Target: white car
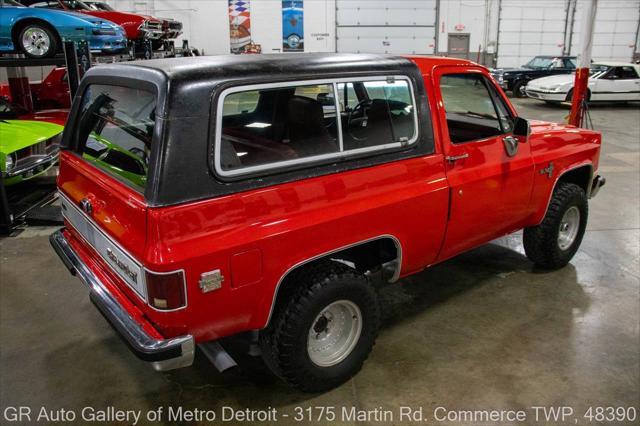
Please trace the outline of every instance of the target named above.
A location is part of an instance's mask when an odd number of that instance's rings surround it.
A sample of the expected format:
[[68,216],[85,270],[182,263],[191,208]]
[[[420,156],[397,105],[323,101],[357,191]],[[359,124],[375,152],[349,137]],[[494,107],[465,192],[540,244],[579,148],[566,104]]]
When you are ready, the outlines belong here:
[[[587,97],[587,101],[640,101],[640,65],[628,63],[608,62],[599,62],[591,65]],[[530,81],[525,88],[525,92],[529,98],[542,100],[548,103],[556,103],[570,101],[572,97],[575,74],[568,74],[545,77]]]

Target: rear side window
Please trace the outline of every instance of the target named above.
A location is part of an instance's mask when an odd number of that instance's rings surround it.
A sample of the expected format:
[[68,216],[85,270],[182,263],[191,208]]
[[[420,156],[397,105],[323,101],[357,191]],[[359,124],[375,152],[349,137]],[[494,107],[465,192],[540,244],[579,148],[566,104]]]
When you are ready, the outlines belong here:
[[151,150],[155,121],[156,97],[150,92],[125,87],[105,85],[90,85],[85,92],[79,118],[77,134],[79,146],[84,159],[139,191],[143,192],[146,184],[149,158]]
[[251,88],[229,88],[221,95],[218,107],[215,147],[215,168],[217,173],[223,176],[238,176],[322,160],[329,162],[338,158],[373,151],[409,145],[417,140],[417,115],[412,87],[408,79],[391,77],[354,80],[341,79],[316,83],[266,84]]
[[[322,84],[292,87],[270,88],[232,93],[225,97],[223,110],[220,163],[223,172],[244,168],[258,167],[273,163],[280,163],[339,152],[335,107],[332,101],[327,111],[320,100],[333,90],[331,85]],[[236,107],[244,103],[254,104],[253,108]]]

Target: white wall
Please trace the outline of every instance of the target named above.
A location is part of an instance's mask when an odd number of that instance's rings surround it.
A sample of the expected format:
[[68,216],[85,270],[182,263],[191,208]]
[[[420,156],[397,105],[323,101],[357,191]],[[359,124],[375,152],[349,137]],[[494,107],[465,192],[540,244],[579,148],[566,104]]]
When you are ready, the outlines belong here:
[[[204,50],[205,54],[228,54],[230,50],[229,41],[228,0],[105,0],[118,10],[148,13],[158,17],[165,17],[180,20],[183,24],[183,34],[178,40],[177,46],[181,45],[181,39],[187,39],[192,46]],[[304,0],[305,51],[335,51],[335,0]],[[252,41],[261,45],[263,53],[282,52],[282,0],[251,0],[250,4]]]
[[403,0],[399,1],[377,0],[337,0],[337,50],[341,52],[359,52],[401,54],[432,54],[435,49],[435,22],[436,0]]
[[[484,51],[489,45],[489,53],[494,52],[490,49],[495,48],[497,30],[495,30],[497,21],[498,0],[441,0],[440,5],[440,15],[437,30],[439,34],[438,51],[441,54],[445,54],[448,50],[448,33],[470,33],[470,41],[469,48],[470,52],[477,52],[480,46],[480,51]],[[463,25],[464,29],[459,30],[455,28],[458,25]]]
[[[628,62],[633,57],[636,41],[640,11],[640,0],[600,0],[597,5],[595,26],[593,36],[592,57],[593,61],[604,60]],[[580,34],[584,7],[583,0],[578,0],[575,18],[574,31],[572,41],[572,54],[578,54],[580,49]]]
[[503,0],[501,4],[498,49],[498,67],[519,67],[536,55],[562,55],[564,46],[567,0],[539,0],[535,2],[524,0]]

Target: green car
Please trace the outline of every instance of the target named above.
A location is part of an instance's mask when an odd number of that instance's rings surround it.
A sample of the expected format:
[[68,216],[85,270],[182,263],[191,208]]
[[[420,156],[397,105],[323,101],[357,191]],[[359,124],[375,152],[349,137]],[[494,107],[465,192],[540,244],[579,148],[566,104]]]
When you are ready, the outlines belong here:
[[5,186],[13,185],[28,180],[45,172],[57,162],[58,157],[60,140],[62,135],[63,126],[47,122],[26,120],[0,120],[0,169]]
[[93,131],[88,138],[84,149],[83,156],[86,160],[123,178],[125,182],[131,183],[141,188],[145,188],[146,183],[147,167],[143,160],[147,155],[136,148],[132,148],[128,151],[98,135]]

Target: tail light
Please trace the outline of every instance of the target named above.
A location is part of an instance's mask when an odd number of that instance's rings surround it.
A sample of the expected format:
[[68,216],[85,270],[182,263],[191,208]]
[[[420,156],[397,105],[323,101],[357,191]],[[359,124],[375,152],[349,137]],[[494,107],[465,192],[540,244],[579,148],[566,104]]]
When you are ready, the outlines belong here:
[[160,310],[174,310],[186,306],[186,290],[184,272],[178,271],[165,274],[163,273],[155,273],[146,271],[146,280],[148,299],[149,304],[153,307]]

